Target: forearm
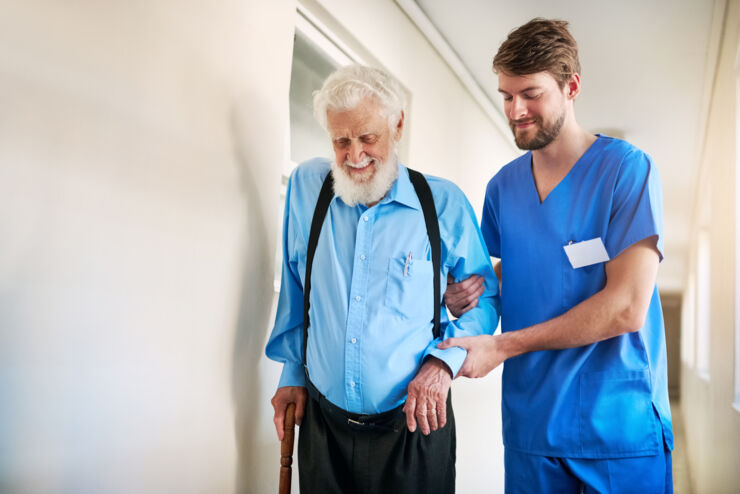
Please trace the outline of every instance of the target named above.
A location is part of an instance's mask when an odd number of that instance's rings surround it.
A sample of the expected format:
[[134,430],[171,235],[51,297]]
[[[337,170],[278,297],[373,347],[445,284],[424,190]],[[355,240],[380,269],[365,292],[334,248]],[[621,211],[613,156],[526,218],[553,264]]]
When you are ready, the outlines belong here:
[[642,328],[654,292],[659,260],[659,254],[655,246],[654,239],[650,237],[635,243],[606,264],[606,284],[603,289],[559,316],[523,329],[505,332],[499,335],[485,335],[468,338],[451,338],[438,345],[440,349],[459,347],[467,352],[466,360],[458,374],[467,377],[482,377],[506,360],[529,352],[562,349],[584,346],[630,332],[637,331]]
[[509,358],[529,352],[570,348],[587,345],[633,331],[637,331],[642,327],[645,315],[640,307],[634,307],[632,298],[628,295],[606,290],[602,290],[582,302],[560,316],[517,331],[509,331],[498,336],[502,351]]

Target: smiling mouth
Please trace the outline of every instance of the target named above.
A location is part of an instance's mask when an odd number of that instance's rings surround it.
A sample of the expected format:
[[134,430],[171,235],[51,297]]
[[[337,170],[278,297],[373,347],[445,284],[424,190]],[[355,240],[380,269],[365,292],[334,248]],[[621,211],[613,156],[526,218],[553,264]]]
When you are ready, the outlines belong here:
[[367,169],[371,166],[375,164],[375,158],[370,160],[356,165],[351,163],[350,161],[345,162],[345,166],[349,169],[350,173],[357,172],[361,172]]

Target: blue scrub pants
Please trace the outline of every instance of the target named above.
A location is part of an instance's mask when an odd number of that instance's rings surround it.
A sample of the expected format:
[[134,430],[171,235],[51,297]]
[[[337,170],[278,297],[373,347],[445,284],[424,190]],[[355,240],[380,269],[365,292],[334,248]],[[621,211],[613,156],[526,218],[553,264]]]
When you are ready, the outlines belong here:
[[534,494],[538,493],[559,494],[580,494],[601,493],[618,494],[623,493],[646,494],[673,494],[671,451],[667,449],[662,453],[654,456],[606,459],[583,459],[547,457],[523,453],[505,449],[505,493],[510,494]]

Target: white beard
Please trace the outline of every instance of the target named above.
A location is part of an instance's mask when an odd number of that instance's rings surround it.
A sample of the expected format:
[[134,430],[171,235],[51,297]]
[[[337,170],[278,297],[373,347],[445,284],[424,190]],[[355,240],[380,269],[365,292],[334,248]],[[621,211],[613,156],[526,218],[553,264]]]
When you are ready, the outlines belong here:
[[[331,164],[334,182],[334,191],[347,205],[352,206],[359,204],[370,204],[380,201],[390,189],[398,176],[398,165],[396,153],[392,152],[385,162],[378,164],[377,159],[367,158],[357,165],[347,162],[341,167],[333,160]],[[344,167],[361,168],[371,162],[375,163],[369,166],[376,167],[375,172],[370,180],[355,180],[345,171]]]

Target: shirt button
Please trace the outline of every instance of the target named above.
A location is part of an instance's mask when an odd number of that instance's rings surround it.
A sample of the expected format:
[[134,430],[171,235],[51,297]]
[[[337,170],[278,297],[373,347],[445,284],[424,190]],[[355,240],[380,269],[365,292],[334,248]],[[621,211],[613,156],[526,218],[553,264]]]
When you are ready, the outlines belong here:
[[363,219],[365,222],[369,221],[369,217],[368,216],[364,216]]
[[355,297],[355,299],[358,303],[361,299],[361,298],[359,295]]
[[355,387],[355,383],[354,381],[350,381],[350,387],[354,388]]
[[351,340],[351,343],[354,344],[357,342],[357,339],[353,337]]
[[365,260],[366,258],[367,257],[363,254],[360,256],[361,260]]

